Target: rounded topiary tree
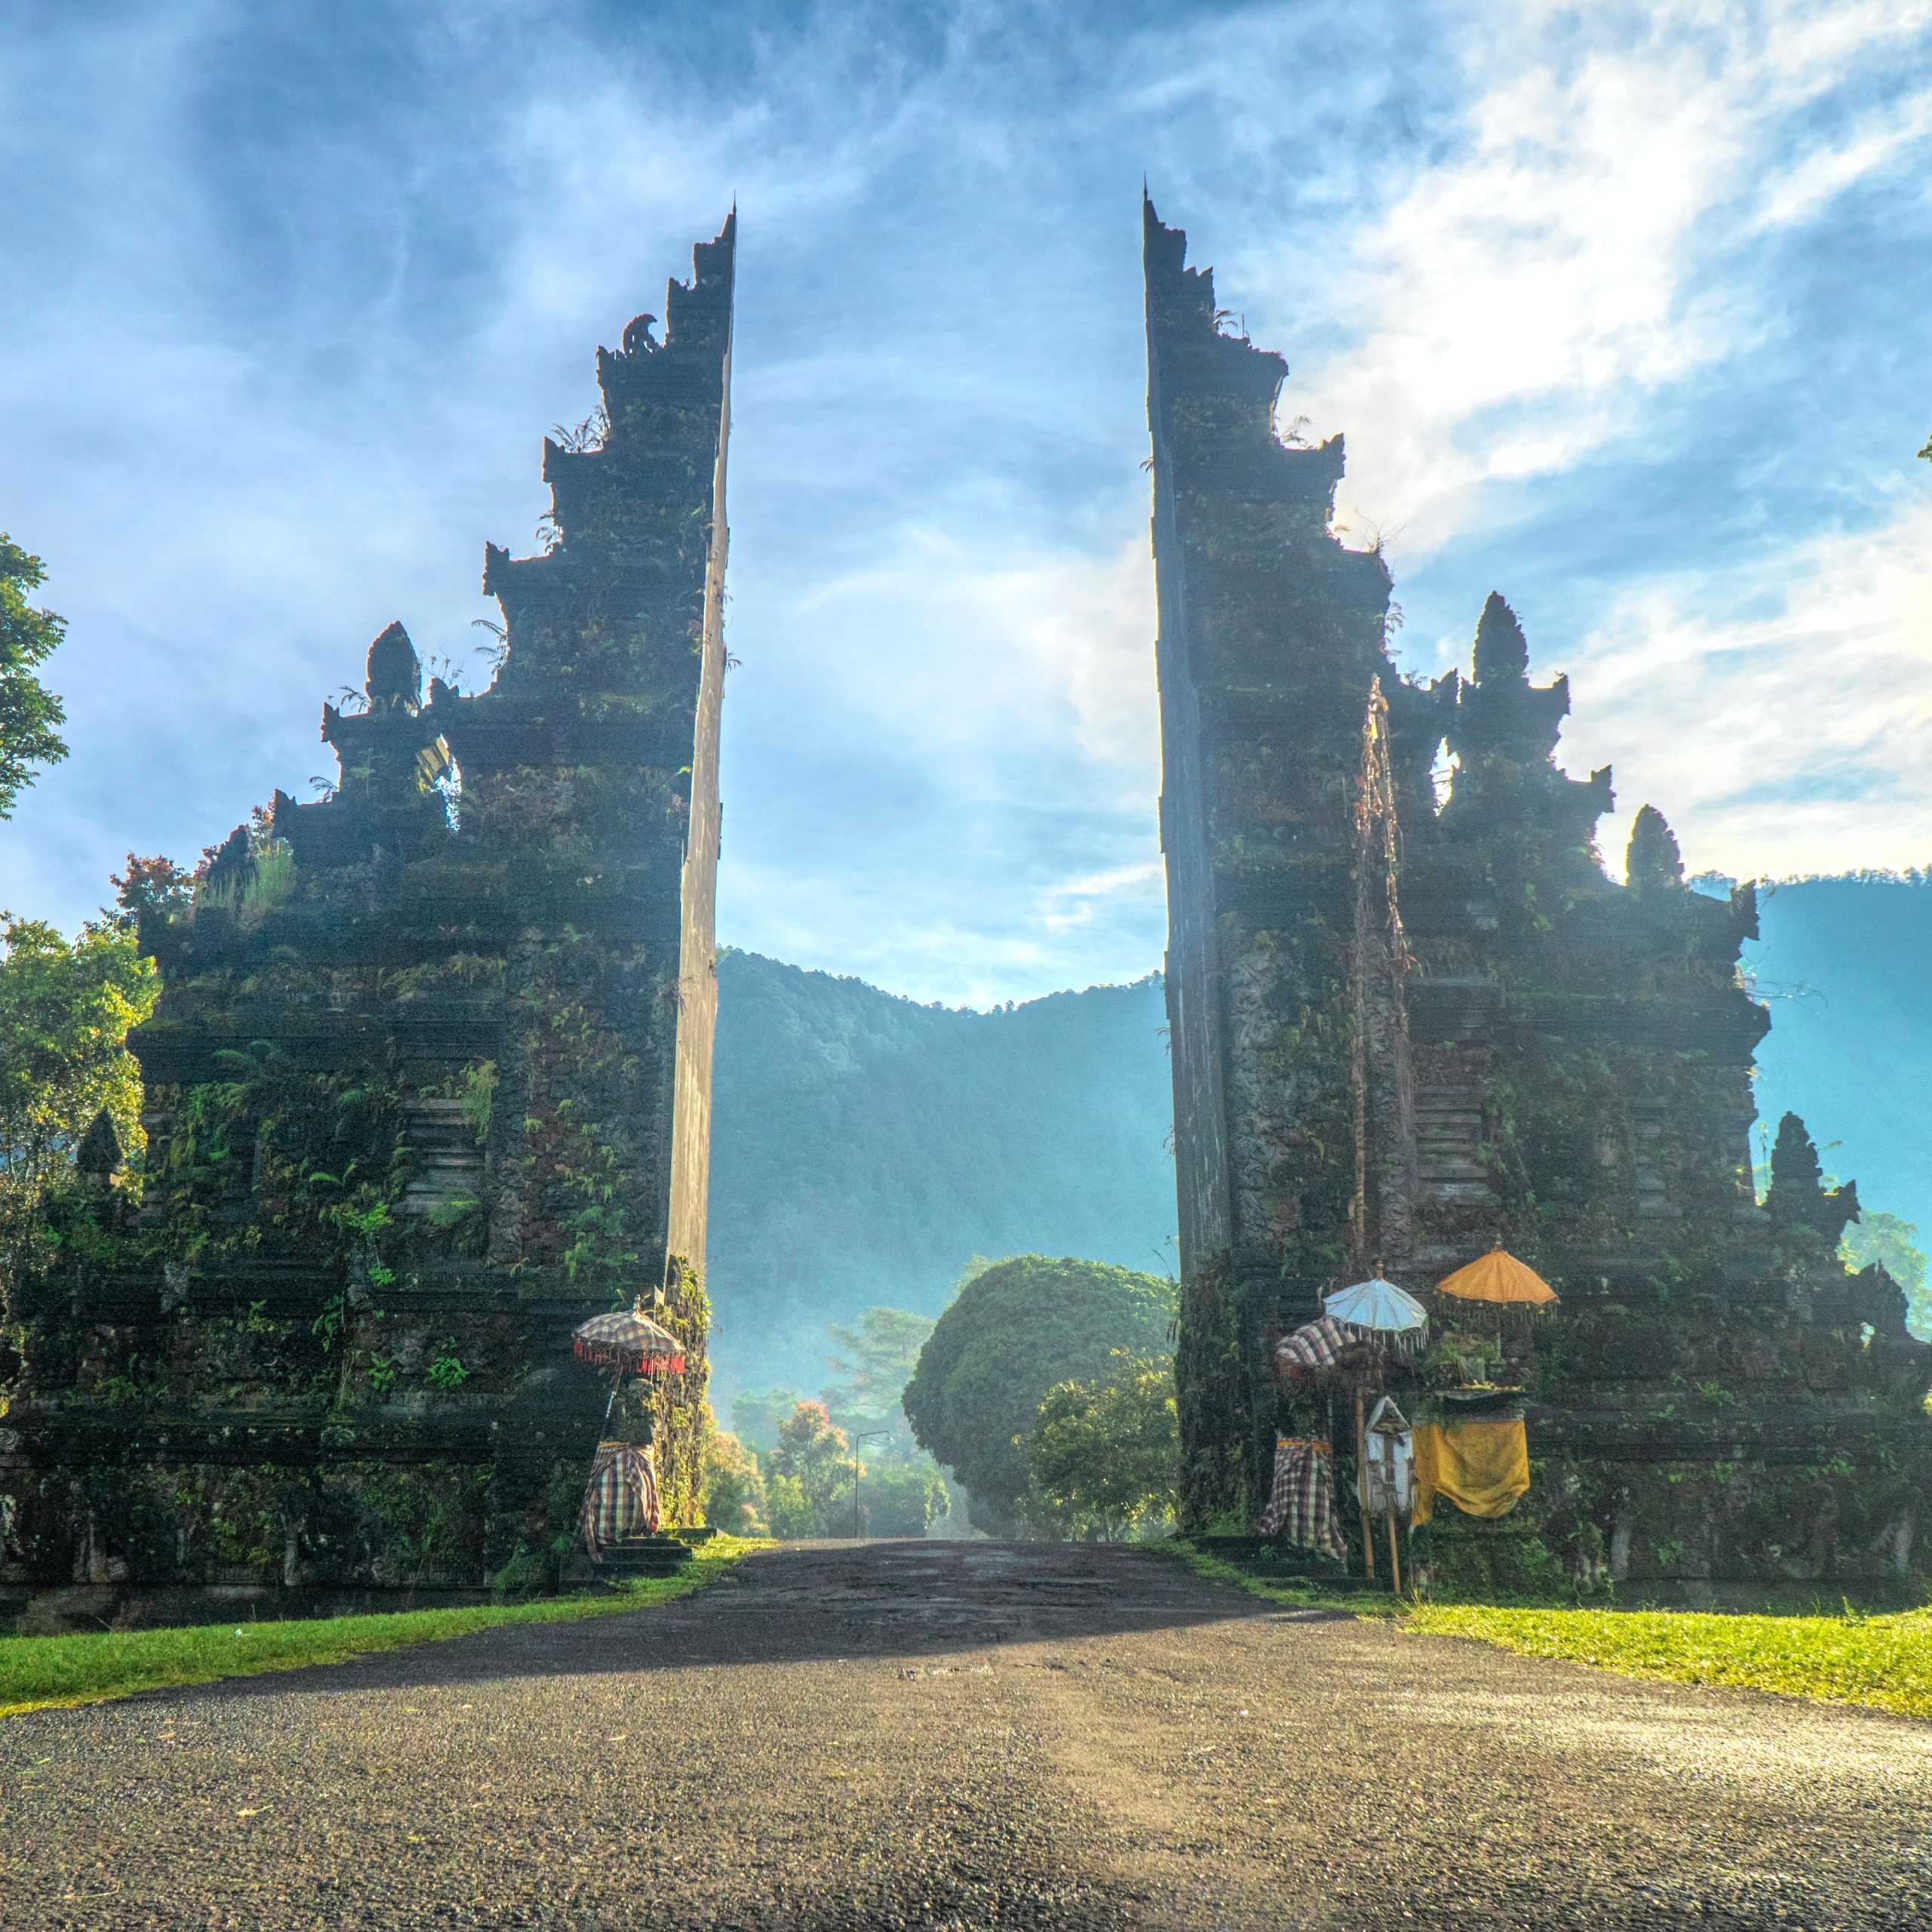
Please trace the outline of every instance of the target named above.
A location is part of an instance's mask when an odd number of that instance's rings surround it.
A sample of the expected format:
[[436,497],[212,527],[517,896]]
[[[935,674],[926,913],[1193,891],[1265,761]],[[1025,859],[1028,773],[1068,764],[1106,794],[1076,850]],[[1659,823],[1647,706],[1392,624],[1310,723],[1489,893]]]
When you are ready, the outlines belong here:
[[1027,1457],[1014,1440],[1033,1429],[1041,1401],[1057,1383],[1104,1378],[1115,1350],[1170,1355],[1177,1291],[1171,1281],[1097,1262],[1026,1255],[989,1265],[964,1283],[924,1344],[902,1401],[916,1440],[969,1491],[975,1526],[998,1534],[1014,1529],[1016,1505],[1029,1487]]

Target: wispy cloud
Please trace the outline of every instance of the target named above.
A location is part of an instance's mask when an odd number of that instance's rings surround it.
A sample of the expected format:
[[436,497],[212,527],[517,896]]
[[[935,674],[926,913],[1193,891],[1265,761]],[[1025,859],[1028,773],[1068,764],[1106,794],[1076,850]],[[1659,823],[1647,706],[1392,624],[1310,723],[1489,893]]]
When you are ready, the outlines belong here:
[[38,3],[0,50],[0,152],[17,188],[0,249],[0,525],[46,555],[73,632],[58,666],[75,750],[0,833],[0,903],[78,918],[128,848],[192,853],[269,792],[323,768],[315,715],[378,628],[399,615],[429,651],[468,648],[482,540],[525,541],[541,508],[537,438],[589,407],[591,358],[737,198],[743,213],[726,768],[725,937],[928,998],[987,1001],[1145,971],[1163,938],[1135,200],[1144,173],[1256,335],[1295,365],[1287,407],[1349,434],[1346,521],[1398,531],[1393,558],[1418,660],[1460,651],[1493,583],[1517,597],[1541,661],[1576,675],[1575,760],[1615,759],[1625,799],[1655,797],[1701,859],[1746,872],[1927,857],[1922,804],[1914,449],[1932,311],[1920,287],[1932,224],[1917,186],[1932,131],[1932,12],[1920,4],[1442,6],[1426,4],[777,5],[640,14],[575,0],[261,9],[219,0],[102,11]]
[[1606,854],[1619,869],[1631,816],[1645,801],[1657,805],[1678,830],[1693,866],[1760,878],[1863,866],[1909,868],[1932,857],[1932,774],[1923,754],[1932,739],[1932,487],[1875,531],[1823,536],[1798,545],[1781,561],[1782,601],[1774,614],[1740,620],[1722,617],[1727,590],[1748,595],[1746,584],[1657,584],[1632,591],[1568,657],[1574,680],[1589,698],[1566,734],[1576,765],[1615,761],[1620,811],[1604,828]]
[[[1932,121],[1932,90],[1924,85],[1927,5],[1716,7],[1687,0],[1642,9],[1524,7],[1493,10],[1461,45],[1466,72],[1481,85],[1449,151],[1422,162],[1312,298],[1346,317],[1349,339],[1303,373],[1295,400],[1322,430],[1346,429],[1352,458],[1343,500],[1352,521],[1401,525],[1405,555],[1418,557],[1453,542],[1478,519],[1515,508],[1503,489],[1567,469],[1613,441],[1641,435],[1652,398],[1749,349],[1780,294],[1737,258],[1737,237],[1823,217],[1833,198],[1862,182],[1924,159]],[[1291,254],[1292,294],[1273,279],[1269,314],[1309,307],[1311,295]]]

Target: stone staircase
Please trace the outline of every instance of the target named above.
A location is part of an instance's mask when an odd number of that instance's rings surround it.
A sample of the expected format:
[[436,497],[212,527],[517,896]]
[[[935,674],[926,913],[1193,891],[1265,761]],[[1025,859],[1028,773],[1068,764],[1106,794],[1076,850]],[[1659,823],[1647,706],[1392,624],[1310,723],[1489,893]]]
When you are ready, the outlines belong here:
[[483,1189],[485,1158],[473,1126],[464,1116],[464,1103],[458,1099],[417,1097],[404,1100],[405,1141],[413,1158],[414,1172],[405,1186],[399,1210],[405,1216],[426,1216],[434,1210],[478,1199]]
[[1423,1201],[1429,1204],[1482,1207],[1494,1198],[1481,1159],[1483,1118],[1480,1094],[1465,1087],[1444,1084],[1418,1086],[1415,1096],[1417,1176]]
[[602,1583],[616,1583],[674,1574],[691,1560],[694,1540],[703,1540],[703,1531],[633,1535],[602,1551],[601,1561],[593,1562],[580,1545],[565,1561],[561,1581],[567,1586]]

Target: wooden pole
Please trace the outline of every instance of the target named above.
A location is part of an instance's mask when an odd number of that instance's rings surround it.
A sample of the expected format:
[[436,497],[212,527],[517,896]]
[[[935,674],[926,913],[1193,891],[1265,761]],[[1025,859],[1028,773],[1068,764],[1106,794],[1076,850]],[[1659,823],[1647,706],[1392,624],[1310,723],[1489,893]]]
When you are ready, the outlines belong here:
[[1399,1595],[1402,1589],[1395,1521],[1392,1513],[1387,1519],[1389,1552],[1392,1576],[1392,1590]]
[[1355,1385],[1355,1397],[1358,1509],[1360,1512],[1366,1575],[1373,1579],[1377,1574],[1371,1521],[1366,1507],[1366,1455],[1365,1447],[1364,1392],[1359,1381]]

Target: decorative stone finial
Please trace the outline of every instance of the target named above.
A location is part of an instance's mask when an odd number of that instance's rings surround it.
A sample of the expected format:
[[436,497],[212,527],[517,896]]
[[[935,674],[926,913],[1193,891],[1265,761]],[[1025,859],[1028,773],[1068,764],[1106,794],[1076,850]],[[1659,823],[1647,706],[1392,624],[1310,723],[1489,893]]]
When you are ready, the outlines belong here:
[[1473,667],[1476,682],[1487,686],[1502,682],[1527,682],[1528,659],[1527,641],[1517,616],[1500,592],[1490,593],[1479,620],[1475,641]]
[[387,626],[372,643],[368,655],[365,690],[372,705],[401,704],[412,710],[420,704],[422,668],[412,643],[404,626],[398,621]]
[[214,891],[238,893],[248,886],[254,876],[257,866],[247,826],[237,826],[223,844],[210,856],[206,883]]
[[1799,1229],[1809,1229],[1835,1251],[1847,1224],[1860,1218],[1855,1182],[1826,1190],[1816,1146],[1799,1115],[1788,1112],[1781,1118],[1770,1160],[1770,1183],[1764,1204],[1775,1233],[1789,1236]]
[[125,1164],[125,1155],[109,1112],[104,1106],[98,1113],[79,1143],[76,1154],[76,1168],[84,1177],[103,1188],[109,1183],[113,1174]]
[[1641,894],[1684,888],[1684,869],[1679,844],[1662,814],[1647,804],[1639,810],[1634,823],[1626,857],[1626,879],[1631,889]]

